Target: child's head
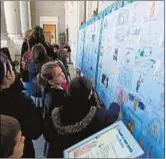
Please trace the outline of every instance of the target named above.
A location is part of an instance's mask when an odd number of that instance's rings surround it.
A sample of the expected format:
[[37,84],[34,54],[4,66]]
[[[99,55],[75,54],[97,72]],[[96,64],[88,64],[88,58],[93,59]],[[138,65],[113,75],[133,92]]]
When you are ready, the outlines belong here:
[[42,62],[47,60],[48,59],[46,50],[44,46],[40,43],[36,44],[32,47],[32,60],[37,63],[42,63]]
[[24,137],[22,135],[19,122],[14,118],[6,115],[0,115],[0,129],[1,147],[2,153],[1,151],[0,155],[1,153],[0,158],[6,158],[10,157],[14,158],[18,158],[22,157],[24,148]]
[[80,102],[87,101],[89,100],[92,93],[92,82],[86,78],[84,77],[77,77],[73,79],[72,79],[70,83],[68,91],[68,95],[74,100],[76,100]]
[[0,54],[0,90],[6,89],[8,88],[14,83],[15,79],[15,75],[13,71],[12,66],[9,60],[6,55],[4,55],[1,51]]
[[51,62],[46,63],[42,66],[41,71],[41,72],[38,76],[38,81],[40,84],[41,85],[44,87],[51,86],[61,86],[61,84],[66,82],[65,76],[63,72],[61,67],[59,65],[57,61],[53,61]]

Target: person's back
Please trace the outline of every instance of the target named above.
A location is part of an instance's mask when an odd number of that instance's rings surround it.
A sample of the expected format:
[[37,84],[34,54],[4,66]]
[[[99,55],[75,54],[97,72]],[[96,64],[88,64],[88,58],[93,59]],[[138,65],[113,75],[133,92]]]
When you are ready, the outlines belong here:
[[31,95],[35,97],[41,97],[42,95],[40,87],[37,82],[37,75],[40,71],[43,64],[49,61],[46,50],[42,44],[40,43],[36,44],[35,44],[32,49],[32,59],[30,63],[28,68],[29,74],[29,80],[31,83]]
[[32,141],[32,139],[36,139],[41,135],[43,126],[42,123],[42,117],[39,109],[36,109],[34,104],[32,100],[21,93],[16,93],[13,91],[11,91],[10,87],[13,83],[15,78],[11,65],[7,58],[2,54],[1,53],[0,60],[0,69],[1,74],[0,79],[0,103],[2,103],[1,107],[0,108],[0,114],[3,114],[8,115],[14,117],[19,121],[23,135],[26,137],[25,142],[24,155],[22,156],[27,158],[34,157],[35,157],[34,147]]
[[45,129],[44,130],[44,136],[45,138],[50,144],[47,157],[63,157],[63,150],[78,142],[95,133],[116,121],[118,117],[119,111],[120,109],[118,104],[114,103],[112,105],[112,109],[113,109],[117,108],[115,113],[113,113],[103,108],[99,108],[95,106],[89,104],[89,103],[91,96],[91,92],[92,86],[90,82],[86,79],[81,77],[82,78],[76,78],[72,80],[69,87],[68,96],[68,100],[67,100],[65,105],[60,108],[55,108],[53,109],[51,117],[47,120]]

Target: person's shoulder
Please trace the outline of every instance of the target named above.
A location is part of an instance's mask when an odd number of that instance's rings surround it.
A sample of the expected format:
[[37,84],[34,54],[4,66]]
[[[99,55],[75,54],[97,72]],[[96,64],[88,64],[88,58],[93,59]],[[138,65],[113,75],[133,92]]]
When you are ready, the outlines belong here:
[[50,91],[53,95],[61,94],[65,94],[66,93],[65,90],[64,90],[57,88],[51,88]]

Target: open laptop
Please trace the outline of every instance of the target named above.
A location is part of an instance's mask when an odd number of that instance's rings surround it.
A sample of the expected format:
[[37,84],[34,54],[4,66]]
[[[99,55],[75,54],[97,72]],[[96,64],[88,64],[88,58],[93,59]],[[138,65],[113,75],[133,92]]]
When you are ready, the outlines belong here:
[[93,135],[76,144],[65,150],[64,151],[64,158],[133,158],[140,157],[145,153],[136,141],[123,123],[122,121],[117,121],[117,122],[100,131]]

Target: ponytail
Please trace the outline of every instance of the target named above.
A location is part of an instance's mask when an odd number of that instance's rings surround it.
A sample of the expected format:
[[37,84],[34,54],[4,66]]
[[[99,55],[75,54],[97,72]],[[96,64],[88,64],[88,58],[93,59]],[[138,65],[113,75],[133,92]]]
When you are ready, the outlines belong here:
[[37,77],[37,81],[39,85],[43,88],[45,88],[49,86],[48,80],[44,77],[40,74],[42,73],[38,73]]

